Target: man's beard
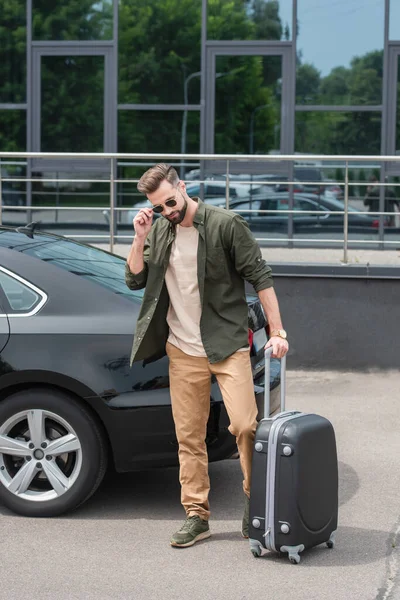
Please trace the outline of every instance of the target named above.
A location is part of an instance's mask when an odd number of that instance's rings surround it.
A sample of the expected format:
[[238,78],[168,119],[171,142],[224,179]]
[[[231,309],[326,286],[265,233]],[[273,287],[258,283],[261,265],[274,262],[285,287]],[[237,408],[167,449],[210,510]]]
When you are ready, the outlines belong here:
[[175,216],[171,218],[172,217],[166,216],[165,218],[175,225],[180,224],[184,219],[186,215],[188,205],[186,200],[184,200],[184,205],[182,209],[173,213]]

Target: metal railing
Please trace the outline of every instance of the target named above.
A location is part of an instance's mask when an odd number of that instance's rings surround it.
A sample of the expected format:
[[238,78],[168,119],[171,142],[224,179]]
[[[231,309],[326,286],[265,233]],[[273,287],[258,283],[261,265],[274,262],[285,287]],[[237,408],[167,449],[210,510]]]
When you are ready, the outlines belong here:
[[[341,244],[343,251],[343,262],[347,264],[349,244],[379,244],[380,249],[400,244],[400,237],[395,240],[385,239],[385,216],[394,219],[395,211],[357,211],[358,215],[374,215],[378,218],[377,239],[365,238],[349,240],[350,190],[371,185],[366,181],[351,181],[349,169],[369,170],[373,169],[379,172],[380,181],[373,183],[380,190],[379,207],[385,208],[385,187],[398,188],[400,182],[385,182],[386,167],[390,164],[389,174],[400,174],[400,156],[375,156],[275,155],[156,154],[74,153],[0,152],[0,226],[6,211],[25,211],[27,220],[31,220],[32,213],[38,211],[102,211],[109,215],[108,221],[109,231],[106,235],[74,234],[69,237],[91,239],[109,239],[109,251],[113,252],[116,240],[132,239],[133,231],[128,236],[117,233],[118,216],[127,211],[138,211],[134,206],[118,206],[118,185],[137,184],[138,178],[118,178],[117,169],[141,167],[142,172],[155,162],[167,162],[176,166],[178,170],[183,167],[200,167],[199,178],[185,182],[203,184],[210,183],[209,173],[215,168],[217,172],[212,179],[225,183],[225,208],[232,208],[230,186],[251,185],[248,202],[256,201],[257,197],[252,194],[252,186],[267,185],[288,185],[289,205],[285,210],[258,210],[249,209],[236,211],[244,214],[270,215],[283,214],[288,215],[288,237],[256,238],[271,245],[286,242],[293,247],[293,243],[334,244]],[[343,210],[335,210],[335,215],[343,215],[343,238],[297,238],[293,236],[293,217],[298,214],[331,214],[330,210],[307,211],[294,209],[294,185],[304,186],[344,187]],[[105,212],[105,206],[63,206],[59,205],[59,184],[99,184],[110,186],[107,192],[87,192],[93,196],[109,196],[109,203]],[[69,172],[72,160],[74,165],[87,162],[85,170],[90,173],[90,161],[108,161],[107,177],[68,178],[52,177],[33,177],[31,165],[34,159],[38,171],[47,172],[51,161],[64,161],[58,171]],[[344,181],[320,180],[303,181],[283,176],[279,181],[279,175],[284,172],[293,173],[295,169],[344,170]],[[32,198],[36,193],[31,186],[39,184],[50,183],[58,187],[57,206],[32,205]],[[20,205],[4,205],[4,192],[6,184],[27,183],[27,192],[7,190],[9,196],[24,193],[25,201]],[[237,172],[243,167],[244,174],[249,164],[258,166],[258,172],[269,171],[264,179],[249,177],[245,179],[234,179],[232,168]],[[3,176],[3,167],[25,164],[27,172],[25,176]],[[278,174],[272,184],[267,175],[275,170]],[[41,195],[55,193],[40,191]],[[41,169],[39,161],[46,161]],[[396,226],[390,232],[397,232]],[[312,192],[303,191],[307,195]]]

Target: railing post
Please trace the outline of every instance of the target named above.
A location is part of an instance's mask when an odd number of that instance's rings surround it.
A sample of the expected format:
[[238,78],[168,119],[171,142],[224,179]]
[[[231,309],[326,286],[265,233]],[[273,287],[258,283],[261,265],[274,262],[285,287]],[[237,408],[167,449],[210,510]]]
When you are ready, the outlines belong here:
[[345,185],[344,208],[344,235],[343,258],[343,263],[348,264],[348,217],[349,195],[349,184],[348,161],[346,161],[345,166]]
[[114,218],[115,198],[115,194],[114,183],[115,177],[114,168],[115,170],[114,158],[111,158],[110,179],[110,245],[109,243],[110,249],[111,254],[114,249]]
[[226,209],[229,210],[230,204],[230,200],[229,187],[230,183],[229,174],[229,160],[227,160],[226,180]]

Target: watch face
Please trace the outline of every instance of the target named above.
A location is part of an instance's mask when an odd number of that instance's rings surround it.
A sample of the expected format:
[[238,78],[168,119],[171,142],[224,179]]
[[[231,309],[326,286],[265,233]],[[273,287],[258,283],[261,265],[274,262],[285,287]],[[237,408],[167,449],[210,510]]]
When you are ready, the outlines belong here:
[[285,330],[280,330],[280,336],[284,339],[288,338],[287,337],[287,334]]

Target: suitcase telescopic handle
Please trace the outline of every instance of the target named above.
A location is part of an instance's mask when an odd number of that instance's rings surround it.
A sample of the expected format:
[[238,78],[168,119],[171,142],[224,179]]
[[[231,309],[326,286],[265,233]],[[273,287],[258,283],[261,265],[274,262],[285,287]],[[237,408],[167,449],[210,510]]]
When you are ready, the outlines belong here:
[[[271,346],[265,350],[265,374],[264,397],[264,418],[269,418],[270,414],[270,371],[271,357],[273,350]],[[285,408],[286,384],[286,355],[281,359],[280,382],[280,412],[284,412]]]

